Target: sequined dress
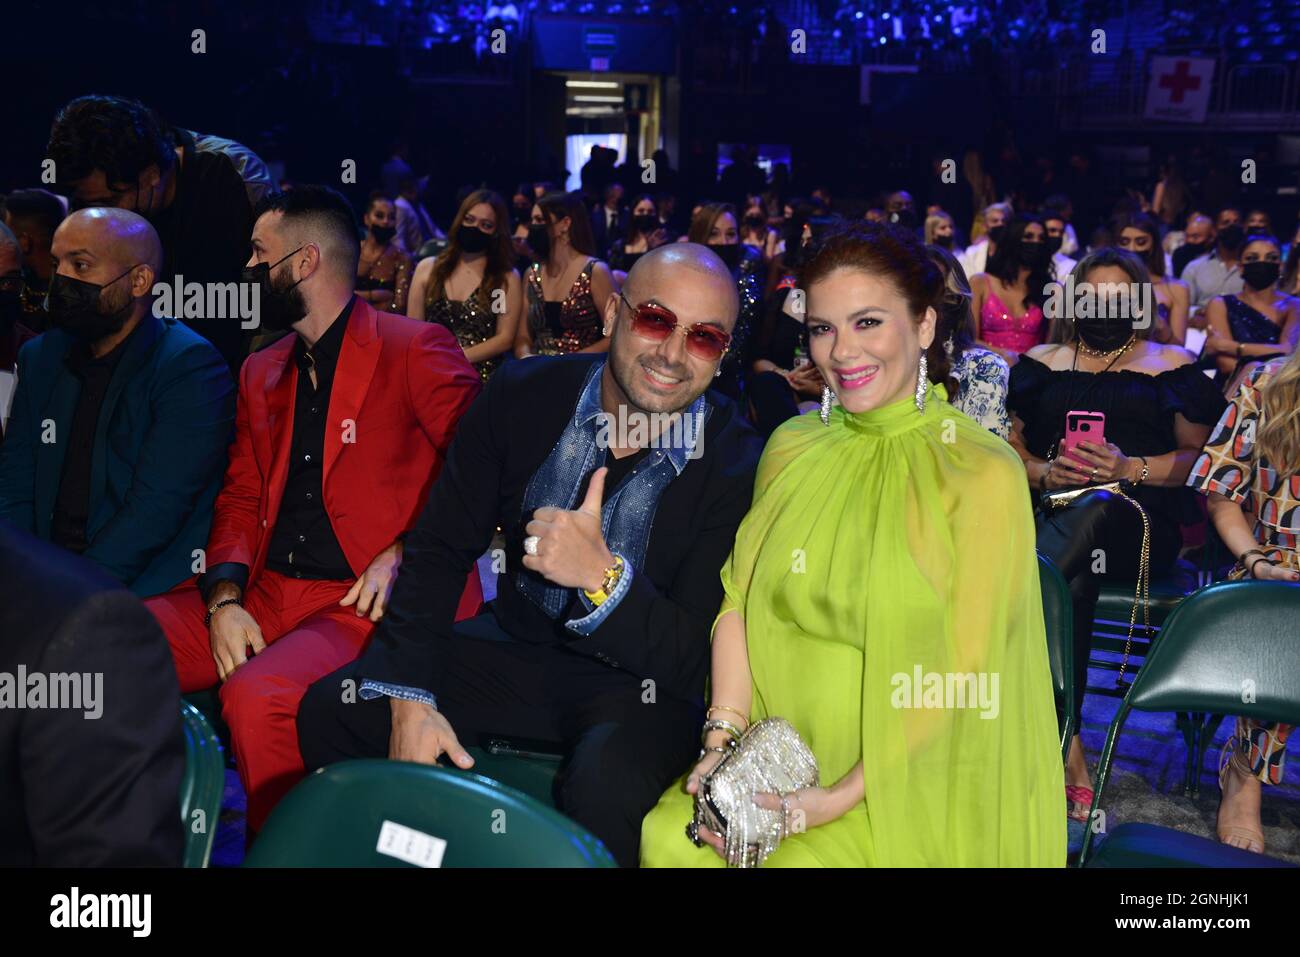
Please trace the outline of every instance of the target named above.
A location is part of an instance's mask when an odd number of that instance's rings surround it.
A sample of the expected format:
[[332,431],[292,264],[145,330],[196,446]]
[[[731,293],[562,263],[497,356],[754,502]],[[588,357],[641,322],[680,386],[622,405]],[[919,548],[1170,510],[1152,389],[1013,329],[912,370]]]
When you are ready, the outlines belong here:
[[558,302],[546,301],[540,277],[543,265],[536,263],[528,273],[527,288],[527,319],[532,340],[532,352],[539,355],[550,355],[574,353],[597,343],[603,338],[602,318],[592,296],[591,278],[596,259],[590,259],[572,285],[566,298]]
[[1043,310],[1039,305],[1030,305],[1023,316],[1015,317],[998,295],[990,288],[980,311],[981,335],[984,341],[993,346],[1018,353],[1023,353],[1045,341],[1046,325]]
[[[461,301],[448,299],[443,295],[435,297],[431,293],[425,302],[425,319],[442,325],[454,334],[463,351],[489,340],[497,331],[497,317],[484,303],[480,290],[476,290],[468,299]],[[476,369],[484,383],[500,365],[504,356],[499,355],[474,363]]]
[[364,274],[358,276],[355,286],[356,291],[374,291],[385,290],[393,292],[393,298],[384,303],[372,305],[381,310],[401,315],[405,315],[411,275],[410,260],[395,244],[389,244]]
[[763,278],[759,273],[761,258],[747,249],[738,268],[733,273],[736,277],[739,300],[739,309],[736,323],[732,331],[732,340],[721,366],[720,375],[713,383],[713,387],[733,398],[740,398],[745,386],[745,371],[752,365],[753,357],[750,353],[750,340],[753,330],[757,327],[763,305]]

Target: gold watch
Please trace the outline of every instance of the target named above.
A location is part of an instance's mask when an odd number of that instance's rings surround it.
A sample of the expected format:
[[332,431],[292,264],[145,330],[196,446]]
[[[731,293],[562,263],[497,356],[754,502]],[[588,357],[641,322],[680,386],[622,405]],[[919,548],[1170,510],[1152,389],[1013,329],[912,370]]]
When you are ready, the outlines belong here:
[[599,589],[595,591],[584,590],[584,594],[594,605],[599,606],[610,597],[621,577],[624,567],[624,562],[621,556],[615,555],[613,564],[605,569],[603,581]]

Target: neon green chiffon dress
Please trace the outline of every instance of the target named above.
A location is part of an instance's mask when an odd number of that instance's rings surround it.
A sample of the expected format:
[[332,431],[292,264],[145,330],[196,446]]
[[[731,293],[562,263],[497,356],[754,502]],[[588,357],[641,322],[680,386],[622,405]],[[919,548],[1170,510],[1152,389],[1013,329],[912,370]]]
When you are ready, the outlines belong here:
[[[752,720],[780,715],[797,728],[818,759],[823,787],[833,785],[862,761],[866,798],[839,819],[788,837],[764,866],[1064,866],[1066,853],[1063,777],[1035,554],[1035,531],[1023,466],[1011,447],[957,411],[932,387],[922,414],[911,399],[855,415],[835,407],[828,427],[815,414],[791,418],[772,435],[759,466],[753,503],[722,572],[725,595],[720,616],[734,610],[743,617],[753,681]],[[643,866],[724,866],[713,848],[693,846],[683,832],[694,811],[682,777],[642,823]]]

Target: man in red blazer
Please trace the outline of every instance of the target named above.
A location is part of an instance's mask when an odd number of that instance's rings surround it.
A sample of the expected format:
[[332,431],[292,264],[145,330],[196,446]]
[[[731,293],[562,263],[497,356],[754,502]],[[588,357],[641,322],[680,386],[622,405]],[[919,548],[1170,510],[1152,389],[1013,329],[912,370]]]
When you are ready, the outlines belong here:
[[[452,335],[442,327],[379,312],[353,295],[359,248],[353,212],[341,195],[325,187],[304,186],[263,200],[253,229],[252,254],[242,280],[257,287],[261,328],[294,331],[243,362],[235,433],[206,551],[206,574],[146,603],[161,624],[171,648],[183,694],[221,684],[222,712],[248,799],[247,823],[250,835],[259,830],[272,807],[304,773],[294,727],[299,701],[310,683],[356,659],[384,610],[402,558],[402,536],[417,520],[463,412],[479,392],[480,380]],[[457,617],[476,614],[482,595],[476,573],[470,574]]]

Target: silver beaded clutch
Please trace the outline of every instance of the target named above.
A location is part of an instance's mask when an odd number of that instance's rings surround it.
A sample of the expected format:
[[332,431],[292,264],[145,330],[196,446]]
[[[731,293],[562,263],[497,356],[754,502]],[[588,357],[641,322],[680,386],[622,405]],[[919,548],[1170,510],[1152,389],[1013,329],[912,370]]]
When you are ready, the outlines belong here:
[[696,796],[696,814],[688,834],[702,826],[724,836],[726,861],[729,867],[758,867],[776,849],[790,827],[797,830],[797,822],[787,823],[785,811],[760,808],[753,803],[753,795],[764,792],[784,795],[803,788],[818,786],[819,770],[815,757],[794,727],[785,718],[769,717],[750,726],[733,749],[703,778]]

